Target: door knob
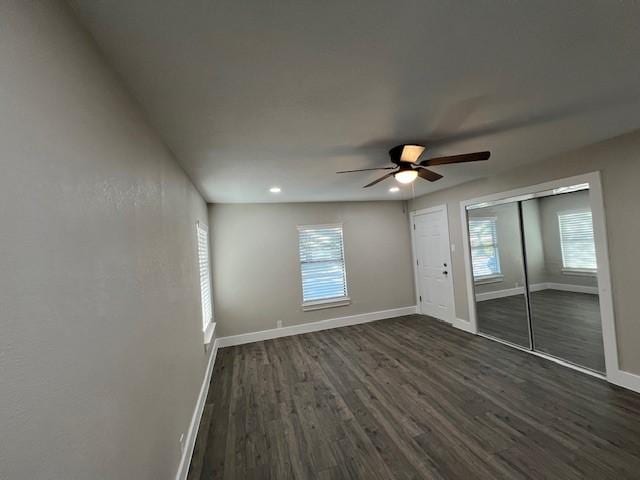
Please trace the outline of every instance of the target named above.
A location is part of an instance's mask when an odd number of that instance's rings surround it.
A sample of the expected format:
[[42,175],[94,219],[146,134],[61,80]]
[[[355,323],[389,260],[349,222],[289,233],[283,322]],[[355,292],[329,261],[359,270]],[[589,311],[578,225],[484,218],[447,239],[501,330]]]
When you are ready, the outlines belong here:
[[448,275],[448,270],[447,272],[446,270],[442,272],[444,275]]

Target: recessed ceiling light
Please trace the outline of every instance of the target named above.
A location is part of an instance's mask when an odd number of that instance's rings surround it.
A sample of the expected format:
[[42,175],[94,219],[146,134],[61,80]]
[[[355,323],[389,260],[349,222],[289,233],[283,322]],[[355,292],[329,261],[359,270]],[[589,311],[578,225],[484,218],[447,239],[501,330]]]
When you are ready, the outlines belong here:
[[389,188],[389,192],[394,193],[399,191],[400,190],[399,187],[396,186]]
[[279,193],[281,192],[281,188],[279,187],[274,187],[276,186],[272,187],[268,190],[272,193]]

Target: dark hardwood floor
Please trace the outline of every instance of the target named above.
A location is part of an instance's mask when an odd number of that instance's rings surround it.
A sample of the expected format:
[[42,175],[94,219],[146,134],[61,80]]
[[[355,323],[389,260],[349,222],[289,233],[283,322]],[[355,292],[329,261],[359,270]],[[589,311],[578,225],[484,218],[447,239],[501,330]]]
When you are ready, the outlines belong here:
[[611,386],[606,382],[481,337],[470,335],[427,317],[416,315],[227,348],[219,350],[188,479],[466,479],[638,479],[640,474],[640,395]]
[[[536,350],[546,353],[598,372],[604,372],[605,368],[599,300],[598,295],[552,290],[544,290],[531,293],[532,311],[532,323]],[[529,348],[529,336],[524,295],[519,295],[477,302],[478,325],[481,332]]]

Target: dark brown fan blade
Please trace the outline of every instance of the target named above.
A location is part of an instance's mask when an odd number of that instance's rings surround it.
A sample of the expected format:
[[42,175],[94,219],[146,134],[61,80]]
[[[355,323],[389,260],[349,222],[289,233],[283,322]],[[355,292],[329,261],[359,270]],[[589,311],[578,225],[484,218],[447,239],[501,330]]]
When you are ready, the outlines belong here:
[[443,176],[437,173],[432,171],[425,168],[419,168],[417,170],[418,172],[418,176],[422,178],[431,182],[433,182],[443,178]]
[[380,167],[378,168],[360,169],[356,170],[342,171],[336,172],[337,174],[346,173],[358,172],[363,171],[382,170],[392,170],[398,167]]
[[433,158],[421,161],[420,164],[422,166],[432,166],[456,163],[470,162],[475,161],[480,161],[489,159],[490,155],[490,151],[484,151],[480,152],[440,157]]
[[389,177],[393,176],[395,172],[391,172],[364,186],[363,188],[367,188],[376,184],[388,178]]

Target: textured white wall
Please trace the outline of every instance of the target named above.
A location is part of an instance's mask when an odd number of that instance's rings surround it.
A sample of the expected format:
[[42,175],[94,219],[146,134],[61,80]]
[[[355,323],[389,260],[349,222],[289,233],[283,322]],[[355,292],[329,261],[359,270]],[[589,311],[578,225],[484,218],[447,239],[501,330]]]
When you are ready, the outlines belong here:
[[174,477],[180,457],[178,436],[187,430],[203,377],[206,360],[202,342],[195,230],[195,220],[206,221],[206,204],[124,92],[120,84],[62,2],[17,0],[0,2],[0,478],[4,480],[167,479]]

